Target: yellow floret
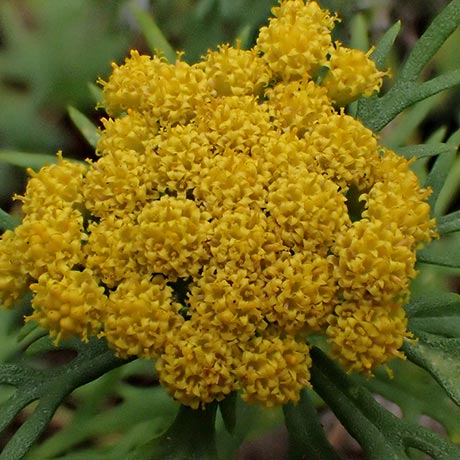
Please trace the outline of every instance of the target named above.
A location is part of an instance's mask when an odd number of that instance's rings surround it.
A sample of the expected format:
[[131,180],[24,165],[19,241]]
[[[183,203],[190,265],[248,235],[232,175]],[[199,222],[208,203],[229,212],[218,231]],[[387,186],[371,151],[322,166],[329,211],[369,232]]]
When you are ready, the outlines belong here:
[[8,308],[15,304],[18,300],[26,294],[28,287],[29,274],[22,258],[24,246],[22,242],[13,231],[7,230],[2,236],[0,242],[0,305]]
[[361,96],[370,96],[375,92],[379,91],[383,82],[383,77],[388,73],[378,70],[374,62],[369,58],[369,54],[373,51],[372,49],[367,53],[354,49],[344,47],[337,43],[335,48],[331,51],[329,60],[326,65],[328,71],[321,83],[327,90],[328,95],[334,102],[337,106],[344,106],[355,100]]
[[332,345],[332,354],[349,372],[354,371],[370,374],[379,365],[387,363],[391,359],[398,358],[405,359],[403,354],[400,350],[404,340],[413,336],[406,330],[407,320],[401,303],[370,304],[365,302],[346,302],[337,309],[334,315],[329,318],[330,325],[327,330],[327,334]]
[[256,50],[241,50],[239,42],[236,48],[226,45],[220,46],[217,51],[209,51],[205,57],[203,64],[203,68],[207,79],[210,92],[213,97],[235,95],[233,96],[253,95],[257,96],[261,94],[262,90],[267,87],[270,79],[270,73],[263,60],[258,57]]
[[203,70],[198,66],[192,66],[181,60],[179,55],[174,64],[167,63],[163,58],[140,55],[137,51],[133,50],[123,66],[113,65],[113,72],[108,82],[103,82],[105,107],[109,115],[116,116],[131,109],[136,111],[145,112],[153,119],[157,119],[161,124],[170,123],[185,123],[194,118],[195,105],[203,99],[207,100],[206,91],[207,84]]
[[156,362],[156,367],[160,381],[167,389],[170,394],[178,401],[195,409],[215,400],[219,401],[238,388],[236,379],[232,371],[233,363],[235,359],[235,352],[231,344],[222,339],[216,330],[209,328],[204,329],[200,328],[192,321],[187,321],[182,326],[170,339],[166,346],[165,351]]
[[249,403],[258,403],[266,407],[284,404],[288,402],[297,402],[300,397],[300,389],[311,386],[309,382],[311,361],[308,344],[297,341],[290,337],[282,338],[276,336],[272,337],[266,337],[258,336],[245,345],[237,362],[236,372],[242,389],[242,398]]
[[210,257],[206,245],[206,241],[209,235],[208,214],[200,211],[193,201],[185,199],[179,199],[163,195],[160,200],[149,203],[142,211],[137,219],[138,225],[136,229],[136,250],[135,257],[139,264],[154,273],[161,273],[173,280],[177,278],[186,278],[197,275],[206,261]]
[[280,7],[273,7],[272,12],[275,17],[270,19],[269,27],[261,27],[257,41],[256,50],[260,52],[276,79],[281,80],[298,80],[306,76],[314,78],[320,67],[324,65],[328,54],[333,49],[330,31],[334,26],[335,18],[330,16],[328,12],[321,9],[315,1],[310,1],[305,4],[304,0],[280,0]]
[[132,356],[136,356],[144,358],[156,358],[163,353],[166,344],[170,336],[176,334],[184,320],[179,313],[181,306],[178,302],[174,301],[172,288],[168,286],[165,278],[159,275],[153,276],[140,276],[135,273],[120,282],[115,290],[111,292],[103,314],[103,324],[104,329],[101,334],[120,357],[126,358]]
[[54,277],[47,273],[42,274],[37,282],[31,285],[31,290],[34,294],[32,305],[35,311],[26,319],[35,321],[41,326],[50,331],[50,335],[56,337],[55,342],[72,337],[78,337],[85,341],[92,335],[96,334],[100,327],[100,315],[105,309],[107,298],[104,294],[104,288],[99,286],[97,280],[89,270],[80,271],[74,270],[68,270],[59,276]]

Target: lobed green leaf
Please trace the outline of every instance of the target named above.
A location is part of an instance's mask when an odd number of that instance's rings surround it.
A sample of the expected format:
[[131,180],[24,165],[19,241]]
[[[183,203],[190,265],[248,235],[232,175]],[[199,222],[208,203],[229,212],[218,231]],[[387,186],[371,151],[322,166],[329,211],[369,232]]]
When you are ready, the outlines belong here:
[[65,345],[65,349],[70,349],[77,352],[77,356],[67,364],[57,368],[49,369],[35,369],[23,364],[6,364],[0,365],[0,384],[8,385],[16,387],[16,392],[5,402],[0,406],[0,432],[5,430],[22,409],[34,401],[39,401],[33,412],[14,434],[5,447],[2,453],[2,460],[21,460],[46,427],[54,413],[65,397],[78,387],[99,377],[109,370],[119,366],[126,362],[115,357],[102,340],[93,339],[87,345],[74,340]]
[[460,211],[455,211],[451,213],[443,216],[442,216],[437,219],[437,229],[441,235],[447,235],[447,234],[460,231]]
[[[414,104],[440,92],[460,84],[460,70],[454,70],[425,82],[418,84],[417,80],[425,66],[447,39],[460,24],[460,0],[453,0],[433,21],[414,47],[408,57],[400,73],[395,79],[392,87],[385,95],[364,100],[358,105],[357,117],[363,120],[364,124],[375,132],[379,131],[405,109]],[[382,52],[377,47],[378,52],[375,57],[377,63],[381,65],[386,54]],[[380,47],[384,51],[388,51],[391,40],[386,39],[385,46]],[[396,34],[389,37],[396,37]]]
[[329,406],[352,436],[361,444],[369,460],[401,460],[410,458],[408,453],[409,449],[416,449],[430,456],[435,460],[451,460],[455,458],[460,458],[460,449],[453,444],[421,426],[398,418],[379,404],[372,395],[359,381],[348,376],[318,348],[312,348],[312,354],[313,362],[311,380],[315,390]]
[[319,420],[316,409],[311,400],[307,390],[302,390],[300,402],[296,404],[289,403],[283,406],[285,421],[289,436],[289,440],[290,460],[300,460],[308,458],[310,460],[337,460],[340,458],[328,441]]
[[140,447],[128,457],[128,460],[213,460],[218,459],[215,440],[215,423],[217,407],[217,403],[212,403],[207,405],[205,409],[201,409],[195,410],[186,406],[180,406],[177,416],[173,423],[167,431],[159,437]]
[[458,355],[458,351],[460,348],[460,338],[454,337],[444,337],[439,335],[427,333],[417,329],[413,326],[413,331],[418,339],[417,343],[412,343],[406,342],[403,347],[403,351],[411,361],[429,372],[438,382],[454,402],[460,406],[460,361]]
[[417,159],[430,157],[440,155],[447,153],[455,152],[457,147],[444,143],[439,143],[437,144],[425,144],[413,145],[401,147],[394,148],[394,151],[400,155],[408,159],[416,158]]

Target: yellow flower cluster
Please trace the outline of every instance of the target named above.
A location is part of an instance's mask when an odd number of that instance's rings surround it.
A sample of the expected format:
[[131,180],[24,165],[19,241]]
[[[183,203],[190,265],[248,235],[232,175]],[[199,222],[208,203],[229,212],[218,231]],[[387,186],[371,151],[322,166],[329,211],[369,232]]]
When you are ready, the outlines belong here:
[[[336,19],[312,1],[284,0],[273,11],[274,17],[261,30],[253,50],[225,45],[207,54],[200,63],[189,65],[178,58],[174,64],[133,51],[123,66],[115,66],[108,82],[103,82],[105,105],[110,118],[105,120],[97,150],[99,159],[84,166],[63,160],[32,175],[23,198],[24,221],[14,232],[6,231],[0,243],[0,300],[8,308],[29,289],[34,294],[32,318],[57,338],[102,336],[119,356],[155,359],[160,381],[179,402],[195,408],[239,390],[245,400],[270,406],[298,400],[301,388],[310,386],[309,335],[324,334],[330,342],[330,353],[348,369],[369,373],[378,365],[402,354],[399,350],[408,334],[403,306],[409,295],[409,281],[415,277],[415,249],[432,238],[434,225],[426,199],[430,191],[421,189],[406,160],[380,146],[375,135],[341,108],[361,95],[367,96],[380,88],[383,76],[366,53],[345,48],[330,37]],[[326,66],[329,70],[321,80],[316,77]]]

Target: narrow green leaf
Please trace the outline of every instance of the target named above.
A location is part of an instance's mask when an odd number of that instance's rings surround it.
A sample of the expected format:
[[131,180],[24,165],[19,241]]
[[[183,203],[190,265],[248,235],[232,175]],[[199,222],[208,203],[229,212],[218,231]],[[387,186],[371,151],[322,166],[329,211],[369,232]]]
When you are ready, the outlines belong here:
[[414,329],[418,342],[414,343],[405,342],[403,349],[409,360],[428,371],[438,382],[442,386],[449,396],[456,404],[460,406],[460,361],[459,357],[460,343],[460,338],[443,337]]
[[442,241],[437,240],[432,242],[425,248],[417,252],[417,261],[420,262],[432,265],[436,265],[444,267],[456,268],[460,268],[460,247],[454,242],[450,245],[448,241],[440,240]]
[[385,62],[399,33],[401,29],[401,23],[402,22],[398,21],[391,27],[385,33],[375,48],[371,55],[371,57],[380,69],[384,68]]
[[404,100],[404,106],[406,107],[436,94],[440,92],[454,87],[460,84],[460,69],[456,69],[417,85],[412,86],[410,90],[405,93]]
[[[30,168],[35,171],[39,170],[44,166],[52,164],[57,164],[59,160],[57,155],[16,151],[4,150],[0,150],[0,161],[24,168]],[[68,159],[68,161],[81,164],[86,164],[78,160],[72,159]]]
[[233,392],[224,399],[219,402],[219,409],[223,419],[225,428],[229,433],[233,433],[236,425],[236,415],[237,393]]
[[428,200],[429,203],[432,209],[434,209],[436,202],[448,176],[455,161],[456,155],[456,150],[452,150],[452,151],[444,153],[438,156],[429,174],[426,182],[423,186],[432,188],[432,192]]
[[102,107],[103,105],[103,100],[104,100],[102,88],[94,83],[90,82],[89,84],[88,82],[88,87],[89,91],[92,96],[94,101],[97,105],[97,107]]
[[385,95],[380,98],[372,98],[361,106],[358,116],[367,126],[375,132],[380,131],[384,127],[399,114],[409,107],[434,95],[460,84],[460,70],[455,70],[420,84],[406,81],[395,82],[393,86]]
[[433,21],[417,42],[408,57],[402,68],[398,78],[404,81],[415,81],[419,76],[425,66],[441,47],[448,38],[460,24],[460,0],[453,0],[445,7]]
[[436,206],[434,211],[434,215],[438,217],[445,214],[455,203],[460,189],[460,157],[458,154],[454,163],[448,175],[436,202]]
[[395,148],[394,151],[400,155],[408,159],[417,158],[417,159],[435,156],[447,153],[456,151],[456,147],[445,143],[440,143],[436,144],[423,144],[400,147]]
[[317,412],[308,394],[307,390],[303,390],[301,394],[301,398],[298,404],[289,403],[283,406],[283,410],[287,429],[289,436],[289,446],[290,460],[302,460],[307,458],[310,460],[337,460],[340,458],[328,441],[319,420]]
[[351,21],[350,27],[351,33],[351,37],[349,45],[351,48],[358,49],[365,52],[369,49],[369,39],[368,35],[369,27],[368,22],[363,14],[358,13],[354,15]]
[[446,235],[455,232],[460,231],[460,211],[455,211],[455,212],[442,216],[437,219],[437,229],[441,235]]
[[206,405],[206,409],[194,409],[181,405],[175,420],[169,429],[159,437],[140,447],[129,458],[129,460],[214,460],[218,459],[215,441],[215,422],[217,407],[216,402]]
[[10,230],[15,230],[13,229],[21,223],[20,219],[16,217],[11,215],[5,211],[1,209],[0,210],[0,229],[1,231]]
[[119,366],[126,362],[115,357],[112,351],[108,349],[104,341],[95,339],[86,344],[76,341],[68,342],[66,346],[78,352],[77,357],[67,364],[57,368],[40,370],[23,365],[9,364],[0,365],[0,384],[12,385],[18,387],[16,391],[0,408],[0,432],[7,428],[16,415],[26,406],[34,401],[39,400],[39,404],[28,418],[13,435],[2,451],[1,460],[21,460],[46,427],[62,400],[76,388],[97,378],[109,370]]
[[175,62],[176,58],[176,53],[163,34],[152,16],[142,10],[133,3],[131,6],[132,11],[136,19],[139,24],[150,49],[154,53],[159,53],[162,55],[171,63]]
[[414,448],[429,455],[435,460],[451,460],[455,458],[460,458],[460,449],[453,444],[421,426],[398,418],[377,403],[372,394],[358,381],[348,376],[320,350],[314,347],[311,353],[313,360],[311,379],[314,389],[330,407],[348,431],[362,446],[368,460],[409,460],[407,448]]
[[0,161],[24,168],[30,168],[36,171],[40,169],[44,166],[50,164],[56,164],[58,161],[58,157],[55,155],[36,153],[25,152],[4,150],[0,150]]
[[409,304],[404,307],[409,319],[409,329],[450,337],[455,337],[460,338],[460,295],[454,293],[441,291],[439,292],[433,292],[425,293],[412,297]]
[[92,147],[96,148],[100,135],[98,130],[96,126],[82,113],[72,106],[68,106],[67,110],[69,115],[71,119],[74,124],[78,129],[83,136]]
[[407,360],[395,360],[390,363],[392,373],[391,377],[384,369],[377,369],[375,378],[361,378],[362,383],[374,394],[382,395],[386,400],[394,402],[400,409],[404,419],[417,424],[423,416],[428,416],[440,423],[447,431],[451,441],[457,444],[460,442],[460,408],[454,406],[450,398],[434,379],[423,369]]

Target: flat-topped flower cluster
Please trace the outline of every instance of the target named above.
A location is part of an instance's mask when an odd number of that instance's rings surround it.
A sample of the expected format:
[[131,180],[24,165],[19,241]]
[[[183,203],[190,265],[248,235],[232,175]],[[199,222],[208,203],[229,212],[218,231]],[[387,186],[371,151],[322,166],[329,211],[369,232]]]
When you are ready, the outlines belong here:
[[24,221],[13,231],[5,231],[0,246],[0,299],[7,308],[28,291],[32,292],[33,319],[59,340],[74,337],[102,336],[118,356],[154,359],[160,380],[176,400],[195,408],[239,390],[245,400],[270,406],[298,400],[301,388],[310,386],[309,336],[322,333],[329,339],[331,355],[349,370],[371,373],[375,367],[401,355],[400,346],[409,334],[403,305],[409,296],[409,283],[415,276],[415,249],[433,237],[434,225],[426,199],[430,191],[421,188],[407,161],[381,146],[373,133],[342,109],[347,103],[380,90],[383,75],[366,53],[345,47],[330,36],[336,19],[312,1],[284,0],[274,10],[268,26],[262,28],[252,50],[226,45],[208,53],[201,62],[191,65],[178,58],[173,64],[158,56],[143,56],[134,50],[122,66],[115,65],[109,81],[103,83],[105,107],[110,118],[104,120],[97,149],[99,160],[83,165],[64,160],[33,173],[23,197]]

